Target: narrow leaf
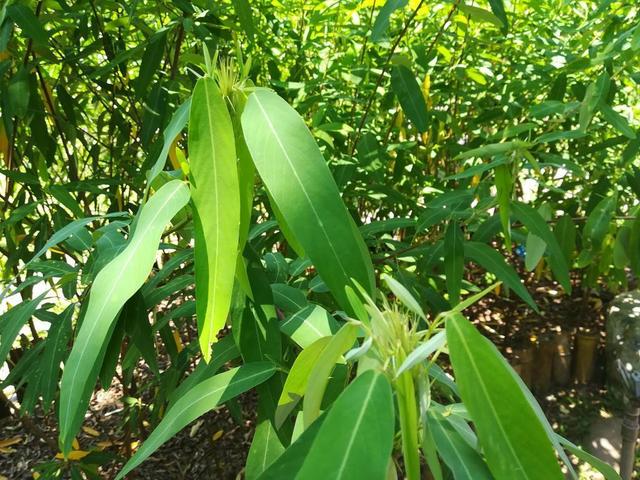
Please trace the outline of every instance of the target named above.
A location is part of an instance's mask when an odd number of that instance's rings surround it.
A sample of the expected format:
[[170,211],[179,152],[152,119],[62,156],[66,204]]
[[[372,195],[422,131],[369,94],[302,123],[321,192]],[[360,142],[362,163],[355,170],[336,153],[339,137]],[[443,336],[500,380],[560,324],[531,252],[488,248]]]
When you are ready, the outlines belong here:
[[184,394],[168,411],[160,423],[134,455],[125,465],[116,477],[116,480],[122,479],[151,455],[163,444],[191,422],[215,407],[266,381],[275,373],[275,368],[268,362],[255,362],[246,364],[202,381]]
[[189,191],[186,184],[178,180],[169,182],[159,189],[141,209],[135,230],[125,249],[99,272],[93,283],[85,316],[63,373],[61,386],[60,409],[60,443],[65,454],[70,451],[73,438],[80,428],[95,380],[96,371],[103,347],[109,340],[108,335],[119,311],[127,300],[138,290],[148,275],[153,264],[162,232],[171,219],[189,200]]

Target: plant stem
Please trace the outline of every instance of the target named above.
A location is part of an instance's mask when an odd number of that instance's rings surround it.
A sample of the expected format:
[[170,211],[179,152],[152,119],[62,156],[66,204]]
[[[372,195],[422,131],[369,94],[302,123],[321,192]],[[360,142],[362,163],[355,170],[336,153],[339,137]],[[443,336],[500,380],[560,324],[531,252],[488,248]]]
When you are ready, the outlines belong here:
[[398,396],[398,402],[403,456],[405,465],[406,477],[409,480],[420,480],[420,463],[418,437],[418,415],[413,380],[411,372],[407,371],[402,374],[397,380],[396,389]]

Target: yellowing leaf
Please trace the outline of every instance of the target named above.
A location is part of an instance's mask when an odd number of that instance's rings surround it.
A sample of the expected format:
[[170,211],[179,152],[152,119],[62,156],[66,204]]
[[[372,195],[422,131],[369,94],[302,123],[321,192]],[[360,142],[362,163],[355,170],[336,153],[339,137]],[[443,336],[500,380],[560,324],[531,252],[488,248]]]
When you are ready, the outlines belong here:
[[91,436],[96,437],[100,436],[100,432],[92,428],[87,426],[83,426],[82,429],[84,432]]
[[18,443],[22,442],[22,438],[19,436],[15,436],[13,437],[7,439],[1,440],[0,441],[0,448],[5,448]]
[[[76,461],[81,459],[85,457],[90,453],[89,451],[77,450],[73,450],[67,455],[67,460]],[[60,459],[60,460],[64,459],[64,455],[61,453],[57,453],[55,457],[56,459]]]
[[173,332],[173,336],[176,346],[178,353],[182,351],[184,347],[179,333],[177,330],[174,330]]
[[80,448],[79,442],[78,442],[77,438],[74,438],[72,442],[72,448],[75,450],[79,450]]

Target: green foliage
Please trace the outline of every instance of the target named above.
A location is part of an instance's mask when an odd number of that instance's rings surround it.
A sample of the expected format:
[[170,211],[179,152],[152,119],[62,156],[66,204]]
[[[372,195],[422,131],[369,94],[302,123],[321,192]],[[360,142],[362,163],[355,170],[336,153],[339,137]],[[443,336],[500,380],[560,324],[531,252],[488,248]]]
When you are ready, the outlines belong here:
[[[0,163],[2,302],[0,357],[10,369],[2,384],[25,388],[19,414],[28,416],[39,407],[58,412],[61,451],[70,454],[98,377],[106,388],[116,373],[128,396],[121,427],[140,436],[144,417],[152,432],[119,475],[123,477],[196,417],[252,388],[257,392],[258,425],[247,460],[247,478],[392,477],[397,457],[403,456],[404,475],[413,480],[430,470],[435,478],[559,478],[563,448],[615,478],[615,473],[553,433],[535,400],[495,349],[460,314],[486,294],[510,295],[539,311],[519,273],[523,267],[556,282],[562,298],[600,286],[618,292],[640,271],[638,92],[639,10],[633,2],[573,3],[489,0],[475,4],[397,0],[329,3],[292,1],[170,2],[14,2],[0,7]],[[43,465],[53,475],[90,476],[85,459]],[[524,249],[524,260],[514,254],[514,244]],[[10,353],[19,346],[24,353],[18,361]],[[443,374],[448,361],[456,378]],[[508,288],[496,292],[495,278]]]

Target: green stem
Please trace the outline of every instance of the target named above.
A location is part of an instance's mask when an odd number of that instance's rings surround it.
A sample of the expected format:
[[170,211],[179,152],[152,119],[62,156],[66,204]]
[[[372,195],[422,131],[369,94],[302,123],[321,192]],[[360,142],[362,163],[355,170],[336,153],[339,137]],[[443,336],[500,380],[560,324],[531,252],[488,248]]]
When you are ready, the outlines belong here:
[[397,380],[396,389],[398,396],[398,402],[402,443],[402,449],[406,472],[406,478],[409,480],[420,480],[420,463],[418,437],[418,415],[413,380],[411,372],[407,371],[402,374]]

